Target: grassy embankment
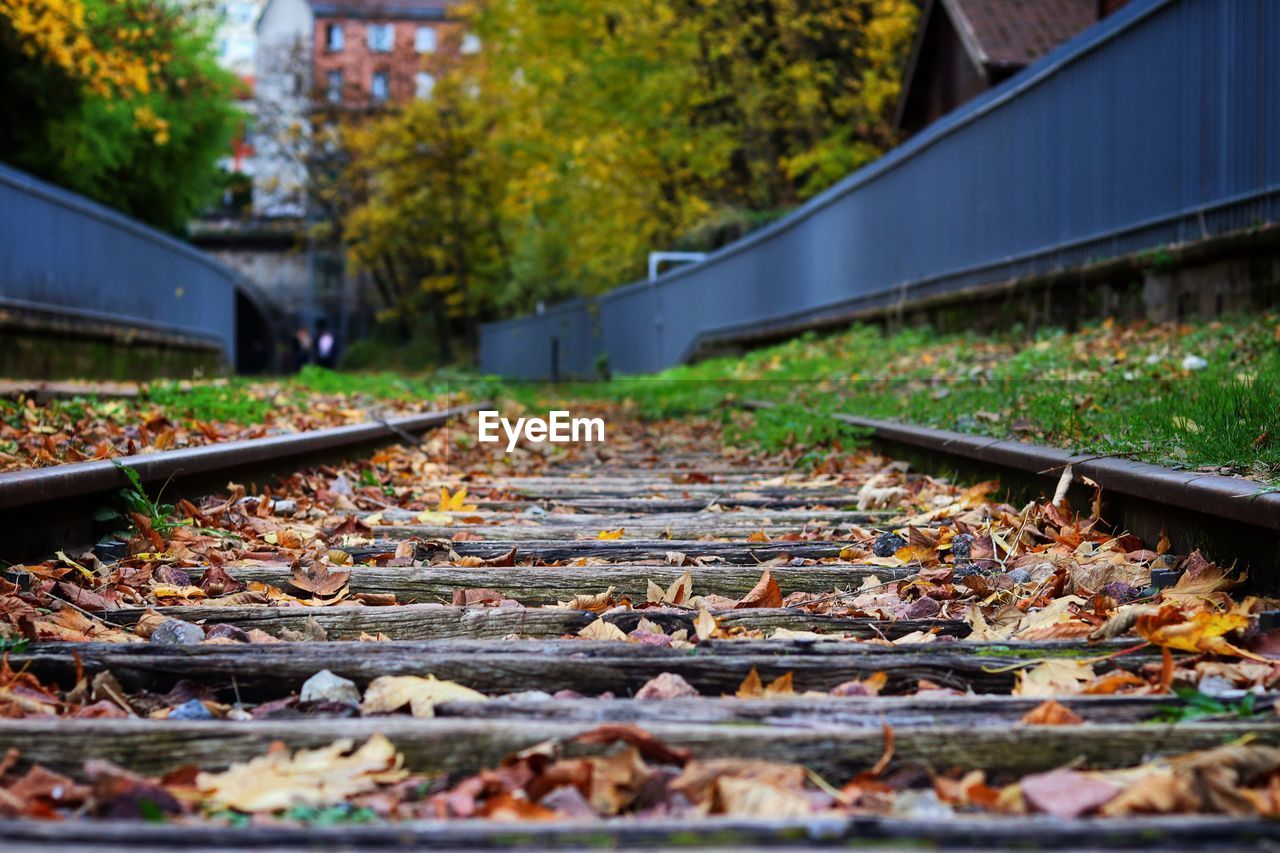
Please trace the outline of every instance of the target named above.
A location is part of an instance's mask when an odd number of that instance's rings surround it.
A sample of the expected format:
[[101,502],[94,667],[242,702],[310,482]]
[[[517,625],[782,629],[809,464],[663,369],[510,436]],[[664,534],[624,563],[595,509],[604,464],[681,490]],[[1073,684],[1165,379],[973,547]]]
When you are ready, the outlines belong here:
[[1090,453],[1117,455],[1182,468],[1223,470],[1273,483],[1280,482],[1280,314],[1267,314],[1214,322],[1171,326],[1098,324],[1073,333],[1047,329],[1029,341],[1025,336],[938,335],[924,328],[887,335],[865,325],[827,336],[807,335],[735,358],[721,358],[671,369],[652,377],[631,377],[574,386],[570,394],[630,400],[649,415],[726,411],[727,400],[753,398],[777,401],[779,409],[759,415],[748,436],[769,445],[817,445],[841,432],[829,419],[815,419],[806,412],[842,412],[1057,446]]

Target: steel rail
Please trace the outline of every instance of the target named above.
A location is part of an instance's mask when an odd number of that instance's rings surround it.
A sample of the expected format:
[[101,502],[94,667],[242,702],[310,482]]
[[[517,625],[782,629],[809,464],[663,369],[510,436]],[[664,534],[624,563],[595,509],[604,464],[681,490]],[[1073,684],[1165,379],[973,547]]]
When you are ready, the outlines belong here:
[[853,426],[871,430],[875,438],[968,458],[1056,481],[1068,465],[1072,468],[1073,483],[1086,476],[1107,491],[1152,500],[1200,513],[1210,513],[1223,519],[1280,531],[1280,492],[1269,492],[1257,483],[1233,477],[1179,470],[1117,457],[1075,454],[1060,449],[1010,440],[1001,440],[949,431],[836,413],[835,419]]
[[[1280,493],[1252,481],[1216,474],[1178,470],[1120,457],[1077,453],[1047,446],[837,413],[832,418],[867,432],[872,443],[899,458],[907,458],[926,470],[957,469],[967,474],[994,475],[1023,498],[1053,494],[1067,466],[1071,468],[1072,489],[1078,497],[1087,486],[1086,479],[1100,487],[1107,507],[1106,520],[1153,543],[1165,534],[1182,554],[1198,549],[1215,559],[1252,570],[1255,584],[1269,591],[1280,591]],[[774,408],[772,401],[743,401],[747,409]]]
[[88,546],[92,540],[92,510],[130,482],[119,466],[131,467],[147,487],[168,484],[189,495],[220,489],[232,478],[266,478],[291,473],[308,460],[328,460],[415,436],[483,406],[479,402],[425,413],[344,426],[152,453],[18,471],[0,474],[0,518],[6,534],[0,561],[12,561],[48,555],[51,548]]

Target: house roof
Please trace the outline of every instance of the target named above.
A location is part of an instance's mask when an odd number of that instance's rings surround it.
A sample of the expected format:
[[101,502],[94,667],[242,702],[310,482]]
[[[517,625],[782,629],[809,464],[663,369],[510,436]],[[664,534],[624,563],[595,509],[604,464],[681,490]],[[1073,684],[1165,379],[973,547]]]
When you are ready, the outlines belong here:
[[973,60],[983,67],[1018,68],[1029,64],[1098,21],[1097,0],[940,0],[950,17]]
[[449,9],[456,4],[458,0],[308,0],[317,18],[372,18],[406,20],[440,20],[445,18]]

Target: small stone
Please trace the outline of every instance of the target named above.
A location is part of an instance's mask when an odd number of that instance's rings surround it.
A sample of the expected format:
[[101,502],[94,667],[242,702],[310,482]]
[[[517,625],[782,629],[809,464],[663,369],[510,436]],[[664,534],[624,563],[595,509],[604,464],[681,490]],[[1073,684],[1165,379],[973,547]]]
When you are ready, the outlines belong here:
[[1023,568],[1019,568],[1007,573],[1006,577],[1013,582],[1017,584],[1024,584],[1032,581],[1032,577],[1029,571]]
[[237,626],[223,623],[209,627],[206,633],[206,639],[212,639],[225,638],[233,640],[237,642],[249,643],[250,639],[245,631]]
[[1142,596],[1142,591],[1134,586],[1118,581],[1114,581],[1104,585],[1101,590],[1103,594],[1108,596],[1115,600],[1118,604],[1126,604],[1136,600]]
[[927,619],[935,617],[941,611],[941,605],[934,599],[926,596],[919,599],[915,602],[905,611],[905,619]]
[[641,700],[657,700],[694,697],[700,695],[697,690],[678,674],[668,672],[664,672],[645,683],[635,694],[635,698]]
[[186,572],[173,566],[166,565],[158,568],[155,573],[155,579],[161,583],[181,587],[185,587],[191,585],[190,575]]
[[1195,355],[1186,355],[1181,363],[1182,369],[1193,371],[1199,371],[1204,369],[1208,366],[1208,362],[1204,359]]
[[272,505],[273,512],[277,515],[286,516],[291,516],[295,514],[297,510],[297,503],[293,500],[275,500]]
[[202,642],[205,638],[205,633],[199,626],[176,619],[169,619],[156,628],[150,638],[150,642],[165,645],[193,645]]
[[549,701],[553,699],[552,695],[546,691],[534,690],[525,690],[511,693],[496,697],[491,701],[500,702],[538,702]]
[[900,549],[904,547],[908,544],[906,539],[896,533],[886,532],[876,539],[873,548],[873,552],[876,557],[891,557]]
[[971,549],[974,538],[971,534],[958,534],[952,539],[951,552],[957,564],[967,562],[971,557]]
[[360,705],[361,697],[359,690],[352,681],[338,676],[326,669],[319,672],[312,676],[302,685],[299,701],[303,704],[318,702],[329,702],[355,706]]
[[861,681],[855,679],[844,682],[834,687],[829,691],[829,695],[837,697],[846,697],[869,696],[875,695],[869,687]]
[[167,720],[213,720],[213,715],[203,703],[196,699],[192,699],[170,710]]
[[967,577],[985,574],[978,564],[970,563],[965,564],[958,565],[954,568],[953,575],[954,579],[958,580]]
[[599,816],[586,798],[575,785],[561,785],[543,796],[538,805],[556,812],[558,816],[583,820],[598,819]]

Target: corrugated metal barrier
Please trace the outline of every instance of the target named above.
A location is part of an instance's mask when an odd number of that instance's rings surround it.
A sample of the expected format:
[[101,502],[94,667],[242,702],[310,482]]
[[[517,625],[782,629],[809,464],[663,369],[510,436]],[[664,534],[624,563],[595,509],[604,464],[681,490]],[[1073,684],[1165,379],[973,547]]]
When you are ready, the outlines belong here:
[[247,352],[265,353],[272,341],[245,341],[238,352],[238,326],[257,335],[271,335],[270,307],[252,285],[235,271],[194,248],[108,208],[9,167],[0,164],[0,307],[153,331],[164,335],[213,343],[221,347],[229,362],[240,363]]
[[1275,0],[1137,0],[999,86],[970,102],[773,225],[655,281],[632,283],[593,300],[573,300],[538,314],[485,325],[481,335],[481,366],[486,372],[521,378],[593,375],[601,358],[616,372],[643,373],[680,363],[709,341],[785,325],[796,325],[973,286],[1080,266],[1089,262],[1276,222],[1280,215],[1280,3]]

